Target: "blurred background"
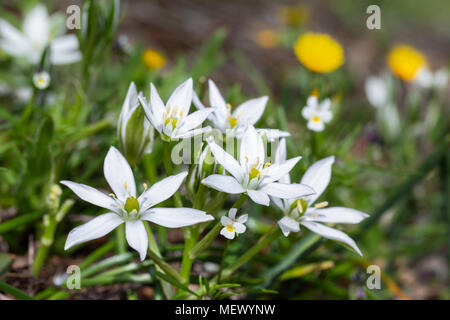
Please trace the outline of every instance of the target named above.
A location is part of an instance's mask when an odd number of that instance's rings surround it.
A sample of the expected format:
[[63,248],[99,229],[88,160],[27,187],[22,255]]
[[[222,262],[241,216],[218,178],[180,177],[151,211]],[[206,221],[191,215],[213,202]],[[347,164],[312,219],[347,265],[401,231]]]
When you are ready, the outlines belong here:
[[[279,108],[285,114],[286,126],[293,136],[289,152],[306,156],[298,176],[314,159],[309,153],[310,135],[301,116],[301,109],[312,90],[316,89],[315,76],[304,68],[294,55],[293,46],[299,35],[307,31],[329,33],[345,50],[345,63],[339,70],[322,76],[320,96],[333,98],[334,120],[321,136],[318,157],[334,154],[345,164],[336,166],[329,196],[337,204],[353,207],[372,214],[395,192],[398,200],[378,215],[379,220],[359,233],[358,240],[365,255],[362,260],[336,249],[328,240],[325,253],[319,249],[307,258],[279,269],[280,256],[261,261],[276,268],[271,272],[266,270],[266,275],[278,275],[269,283],[280,293],[279,298],[339,299],[368,297],[363,288],[366,265],[375,264],[382,268],[384,285],[378,297],[388,299],[450,299],[448,267],[450,245],[449,166],[448,143],[442,147],[442,141],[448,140],[449,100],[449,85],[438,93],[417,91],[393,76],[401,120],[406,119],[397,137],[385,137],[377,122],[376,110],[366,98],[365,82],[368,77],[388,72],[386,57],[391,48],[400,43],[410,44],[426,56],[432,70],[450,67],[450,2],[446,0],[424,1],[419,0],[375,1],[330,0],[304,1],[233,0],[227,1],[190,0],[156,1],[131,0],[121,2],[120,26],[111,44],[106,68],[101,61],[92,68],[83,96],[90,122],[116,118],[130,81],[134,81],[146,93],[149,80],[164,83],[163,96],[184,78],[191,75],[196,81],[196,90],[204,92],[206,78],[213,78],[228,100],[238,104],[242,99],[265,95],[271,98],[263,119],[272,128],[280,124]],[[4,252],[15,252],[23,258],[16,261],[11,273],[18,273],[27,266],[26,255],[29,236],[21,233],[21,244],[12,244],[11,239],[3,239],[0,249]],[[83,157],[93,153],[100,155],[111,138],[101,138],[96,142],[78,142],[77,148],[84,150],[70,164],[74,168],[84,168]],[[35,287],[51,280],[56,271],[62,272],[70,261],[61,263],[62,250],[55,248],[56,254]],[[74,298],[100,297],[120,298],[124,292],[119,288],[90,288]],[[366,27],[367,7],[375,3],[381,7],[381,30],[370,30]],[[14,194],[4,191],[4,199],[0,207],[0,219],[9,219],[16,214]],[[74,93],[85,75],[68,67],[59,76]],[[1,3],[2,13],[20,17],[19,0]],[[47,7],[64,13],[69,4],[83,5],[82,1],[46,1]],[[102,175],[93,168],[82,178],[101,183]],[[435,150],[448,154],[430,167],[427,163]],[[5,79],[12,70],[4,60],[0,74]],[[21,110],[19,105],[10,106],[4,97],[0,101],[10,110]],[[24,287],[23,279],[11,277],[8,282]],[[178,242],[180,234],[169,232],[169,241]],[[409,113],[405,101],[413,101],[414,112]],[[140,297],[152,298],[148,291],[139,291]],[[199,273],[207,272],[200,263],[194,270]],[[68,168],[65,177],[78,181]],[[257,218],[261,209],[251,207]],[[286,252],[291,253],[289,245],[285,244]],[[22,81],[11,78],[15,85]],[[421,177],[414,181],[415,174]]]

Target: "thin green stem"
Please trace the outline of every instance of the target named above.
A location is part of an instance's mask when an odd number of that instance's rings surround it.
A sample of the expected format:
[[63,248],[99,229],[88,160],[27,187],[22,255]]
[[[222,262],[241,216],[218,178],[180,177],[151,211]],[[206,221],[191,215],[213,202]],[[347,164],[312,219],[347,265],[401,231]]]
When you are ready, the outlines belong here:
[[[171,152],[170,143],[166,141],[163,141],[163,162],[167,175],[169,176],[173,175],[173,169],[171,157]],[[183,203],[181,198],[178,192],[177,192],[173,194],[173,196],[174,202],[176,207],[183,207]]]
[[231,241],[232,240],[228,239],[225,244],[222,255],[221,260],[220,266],[217,277],[217,284],[220,284],[222,273],[224,265],[225,259],[228,249],[229,245]]
[[102,120],[95,123],[91,124],[87,126],[83,129],[77,132],[69,138],[70,142],[72,142],[73,143],[88,137],[97,133],[105,129],[109,128],[111,124],[109,120]]
[[[159,258],[161,258],[161,254],[158,246],[152,232],[150,227],[147,221],[144,222],[144,223],[147,233],[149,241],[149,251],[151,251],[155,253]],[[171,285],[163,279],[158,279],[160,280],[164,295],[165,295],[167,299],[170,299],[173,295],[173,291]],[[164,273],[164,271],[158,264],[156,267],[158,271]]]
[[22,291],[2,281],[0,281],[0,291],[10,294],[15,297],[24,300],[34,300],[34,299]]
[[185,229],[185,242],[182,261],[181,272],[181,276],[183,277],[184,281],[183,283],[185,283],[189,284],[190,280],[190,273],[193,261],[194,260],[190,257],[190,253],[198,239],[198,234],[197,230],[193,227],[188,227],[186,228]]
[[79,266],[81,270],[87,267],[96,261],[104,255],[110,251],[112,251],[116,244],[112,241],[110,241],[95,250],[86,257],[79,265]]
[[38,276],[46,259],[52,245],[54,241],[54,236],[57,227],[59,223],[64,217],[73,205],[74,201],[70,199],[64,202],[60,209],[55,212],[51,210],[52,212],[44,216],[44,229],[43,234],[41,238],[40,244],[32,268],[32,272],[35,277]]
[[237,209],[241,208],[245,201],[247,200],[248,196],[246,194],[242,193],[233,205],[232,208],[236,208]]
[[226,279],[230,277],[233,273],[257,254],[264,248],[273,241],[277,239],[281,234],[281,230],[277,227],[277,223],[274,223],[272,227],[259,239],[257,243],[246,252],[242,255],[232,264],[225,269],[223,271],[222,275],[222,279]]
[[28,214],[24,214],[16,218],[12,219],[0,224],[0,234],[2,234],[15,229],[20,226],[24,226],[24,225],[35,221],[39,219],[43,216],[45,215],[46,211],[39,211],[34,213]]
[[173,168],[171,158],[171,152],[170,143],[165,141],[163,141],[163,161],[164,167],[168,176],[173,174]]
[[120,254],[126,253],[127,251],[127,247],[125,231],[125,224],[122,224],[118,226],[115,231],[115,237],[117,253]]
[[222,226],[220,222],[219,222],[214,225],[214,227],[190,250],[189,255],[192,260],[196,258],[199,254],[200,253],[209,247],[213,240],[217,237],[221,230]]

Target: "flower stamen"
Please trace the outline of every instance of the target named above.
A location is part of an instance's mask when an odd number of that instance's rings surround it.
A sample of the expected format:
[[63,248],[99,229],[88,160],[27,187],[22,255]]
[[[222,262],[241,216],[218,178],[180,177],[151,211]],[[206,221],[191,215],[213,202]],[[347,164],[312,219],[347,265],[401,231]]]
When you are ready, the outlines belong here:
[[321,202],[314,205],[315,208],[318,209],[323,208],[327,206],[328,206],[328,202],[326,201],[322,202]]

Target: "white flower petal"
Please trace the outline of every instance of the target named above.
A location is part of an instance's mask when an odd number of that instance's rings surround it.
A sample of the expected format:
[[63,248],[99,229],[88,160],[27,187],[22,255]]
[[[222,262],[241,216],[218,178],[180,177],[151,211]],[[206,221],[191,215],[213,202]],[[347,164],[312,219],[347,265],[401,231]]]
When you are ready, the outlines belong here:
[[232,208],[228,211],[228,215],[231,219],[235,219],[237,211],[237,208]]
[[135,250],[139,253],[140,259],[142,261],[145,259],[148,248],[148,238],[146,230],[143,222],[139,220],[133,221],[126,221],[126,239],[129,245]]
[[264,96],[263,97],[252,99],[245,102],[239,105],[233,113],[233,117],[238,118],[238,122],[247,122],[253,125],[258,121],[263,114],[265,109],[266,104],[268,100],[268,97]]
[[199,135],[206,133],[210,131],[211,131],[211,127],[207,126],[207,127],[200,128],[191,130],[183,133],[178,133],[178,129],[176,132],[176,133],[171,135],[173,139],[184,139]]
[[281,139],[277,147],[277,148],[275,156],[275,163],[283,163],[285,162],[287,158],[286,139]]
[[271,196],[280,198],[285,199],[296,199],[310,195],[314,194],[314,190],[310,186],[303,184],[287,184],[274,182],[266,185],[260,189]]
[[303,225],[312,231],[326,238],[345,243],[355,250],[358,254],[362,256],[362,254],[360,250],[356,244],[353,239],[352,239],[347,235],[343,232],[333,228],[326,226],[322,224],[308,221],[301,221],[302,226]]
[[153,206],[166,200],[169,198],[178,190],[188,173],[189,172],[185,171],[175,175],[170,176],[152,185],[148,190],[141,194],[138,200],[141,207],[145,210],[145,207]]
[[245,232],[246,230],[246,226],[242,223],[237,222],[233,223],[233,228],[234,228],[236,233],[241,234]]
[[264,182],[271,182],[279,180],[287,175],[293,168],[302,157],[300,156],[288,160],[282,163],[276,163],[267,167],[265,173],[267,176],[264,180]]
[[244,134],[241,141],[240,152],[240,163],[242,167],[249,167],[255,164],[262,163],[265,158],[265,151],[263,141],[261,136],[257,133],[255,129],[252,125],[248,125],[247,129]]
[[28,39],[18,30],[7,21],[0,18],[0,47],[4,50],[10,54],[17,56],[26,56],[30,48],[30,43]]
[[135,82],[131,82],[128,90],[127,93],[126,97],[122,106],[121,112],[119,116],[118,124],[118,128],[121,128],[121,133],[122,137],[125,137],[126,132],[126,127],[125,125],[121,126],[121,124],[126,124],[132,112],[139,104],[138,95],[136,87],[134,83]]
[[184,116],[188,114],[192,100],[193,82],[191,78],[190,78],[177,87],[169,98],[166,107],[170,107],[172,111],[175,108],[177,108],[178,112],[183,112]]
[[245,215],[241,215],[237,220],[238,223],[242,223],[243,224],[247,222],[248,218],[248,214],[243,214]]
[[125,221],[115,213],[107,213],[99,216],[93,219],[88,222],[73,229],[69,234],[66,241],[64,249],[66,250],[78,244],[102,237],[111,231]]
[[317,121],[309,120],[307,124],[307,127],[308,129],[316,132],[320,132],[324,130],[325,126],[323,121],[321,120]]
[[331,107],[331,100],[328,98],[324,99],[320,104],[320,106],[319,110],[322,111],[329,111],[329,110]]
[[235,232],[231,232],[226,229],[228,228],[222,228],[220,232],[220,234],[224,236],[226,238],[231,240],[234,239],[235,235]]
[[149,103],[151,111],[158,125],[161,125],[163,120],[163,115],[166,110],[165,106],[157,91],[157,90],[153,84],[154,83],[150,83],[150,99]]
[[43,47],[48,43],[50,34],[50,20],[47,11],[46,7],[44,5],[38,4],[27,14],[24,20],[23,26],[23,30],[25,34],[29,39]]
[[225,227],[233,224],[233,220],[230,218],[226,216],[222,216],[221,219],[221,224]]
[[334,223],[355,224],[360,222],[370,216],[363,212],[354,209],[342,207],[328,207],[330,208],[316,209],[312,209],[308,210],[304,217],[310,221],[315,221],[329,223]]
[[335,159],[334,156],[331,156],[320,160],[311,165],[305,173],[302,178],[301,183],[309,186],[313,188],[316,193],[308,198],[308,203],[311,204],[315,202],[317,198],[321,195],[328,185],[331,179],[332,165]]
[[321,120],[325,123],[327,123],[331,121],[333,116],[332,112],[329,110],[321,110],[320,112],[320,116]]
[[288,137],[291,135],[289,132],[280,130],[278,129],[272,129],[266,128],[264,129],[260,128],[259,128],[255,130],[257,130],[258,134],[264,137],[265,136],[268,141],[273,142],[279,138]]
[[51,41],[51,48],[53,51],[64,52],[77,51],[79,47],[78,39],[75,34],[69,34],[57,38]]
[[211,79],[208,80],[209,90],[209,96],[210,106],[214,108],[216,108],[216,112],[219,116],[221,119],[219,120],[226,120],[226,118],[228,114],[228,110],[227,105],[224,99],[216,85]]
[[212,141],[207,141],[210,147],[216,161],[220,164],[232,175],[240,182],[241,182],[244,177],[245,173],[244,169],[240,165],[237,160],[214,142]]
[[266,206],[269,206],[270,202],[270,200],[266,192],[259,190],[247,190],[247,193],[250,198],[256,203]]
[[109,210],[116,211],[117,209],[117,205],[114,199],[107,195],[101,192],[96,189],[86,185],[77,183],[70,181],[64,180],[59,182],[70,188],[77,196],[83,200],[93,204],[100,207],[105,208]]
[[185,118],[184,119],[180,127],[178,128],[179,132],[183,133],[195,128],[203,123],[206,119],[215,109],[211,108],[207,108],[207,109],[198,110],[198,111],[192,113]]
[[52,51],[51,56],[51,63],[55,65],[62,65],[74,63],[81,60],[82,56],[80,52],[78,51]]
[[286,237],[288,236],[290,232],[297,232],[301,229],[300,228],[299,222],[298,222],[291,218],[287,216],[284,217],[278,221],[278,224],[282,232]]
[[312,95],[308,97],[307,102],[307,106],[309,106],[315,108],[318,106],[318,98],[316,96]]
[[302,112],[301,112],[304,119],[308,120],[312,118],[316,111],[317,110],[313,107],[309,106],[305,106],[302,110]]
[[289,208],[286,208],[285,203],[285,199],[281,199],[276,197],[270,197],[271,201],[283,212],[284,212]]
[[153,113],[150,103],[147,103],[146,99],[141,92],[138,96],[138,98],[147,118],[153,127],[160,133],[162,132],[162,118],[156,117]]
[[134,177],[131,169],[127,161],[119,151],[114,147],[110,147],[110,148],[104,162],[104,174],[107,181],[111,188],[115,194],[119,199],[124,200],[128,197],[136,197],[136,187]]
[[231,194],[237,194],[242,193],[245,191],[238,181],[234,177],[223,175],[215,174],[207,177],[200,182],[209,187],[219,191]]
[[365,83],[365,90],[367,98],[371,105],[376,108],[381,107],[387,103],[388,99],[388,89],[387,85],[383,79],[379,77],[370,76]]
[[176,228],[188,226],[200,223],[214,220],[214,217],[205,213],[205,212],[200,210],[189,208],[152,208],[142,216],[142,219],[152,222],[165,227],[172,228]]
[[206,107],[201,101],[199,97],[198,96],[194,90],[192,93],[192,100],[196,108],[199,110],[205,109]]

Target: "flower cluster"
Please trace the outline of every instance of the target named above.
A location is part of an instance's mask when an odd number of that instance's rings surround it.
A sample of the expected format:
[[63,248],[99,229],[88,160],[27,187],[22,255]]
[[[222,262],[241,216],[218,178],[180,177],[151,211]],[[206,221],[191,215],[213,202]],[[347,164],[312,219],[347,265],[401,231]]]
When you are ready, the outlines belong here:
[[[169,228],[185,227],[213,220],[216,218],[202,210],[184,207],[164,208],[155,206],[175,195],[187,175],[186,171],[167,177],[149,188],[145,184],[143,193],[138,197],[132,170],[126,159],[132,159],[135,166],[143,152],[152,152],[148,146],[154,138],[150,133],[155,128],[164,143],[200,135],[212,130],[211,126],[201,127],[207,119],[216,130],[238,140],[240,145],[238,156],[227,152],[219,144],[224,139],[216,139],[212,136],[207,137],[205,150],[200,154],[200,165],[210,150],[214,161],[226,170],[218,172],[218,166],[213,166],[206,176],[196,175],[201,184],[225,194],[240,194],[261,205],[268,206],[271,200],[286,215],[279,221],[279,225],[285,235],[299,230],[299,223],[324,237],[347,243],[361,254],[355,243],[343,233],[319,223],[356,223],[368,216],[356,210],[338,207],[325,209],[312,204],[323,192],[330,179],[334,156],[319,161],[308,170],[300,183],[291,183],[289,173],[302,157],[286,158],[286,143],[284,138],[280,141],[273,162],[268,157],[265,143],[290,134],[276,129],[258,129],[254,127],[264,111],[268,98],[264,97],[253,99],[243,103],[233,111],[223,98],[213,81],[209,80],[209,96],[211,107],[206,107],[194,91],[192,79],[188,79],[175,89],[165,104],[160,97],[154,85],[150,84],[150,101],[131,83],[120,115],[118,128],[120,145],[125,154],[125,158],[116,148],[111,147],[104,161],[104,175],[113,192],[109,195],[88,186],[69,181],[60,181],[82,199],[109,211],[76,228],[70,232],[65,245],[66,249],[83,242],[101,237],[125,222],[126,238],[130,246],[138,252],[142,261],[145,257],[149,245],[144,220]],[[310,97],[302,115],[309,119],[308,128],[319,131],[331,118],[328,99],[319,104],[316,97]],[[223,227],[220,233],[229,240],[246,231],[244,223],[249,219],[247,214],[236,218],[237,208],[232,208],[227,216],[222,216],[220,220]],[[198,110],[190,114],[192,97]],[[143,112],[147,118],[138,117],[138,112]]]

